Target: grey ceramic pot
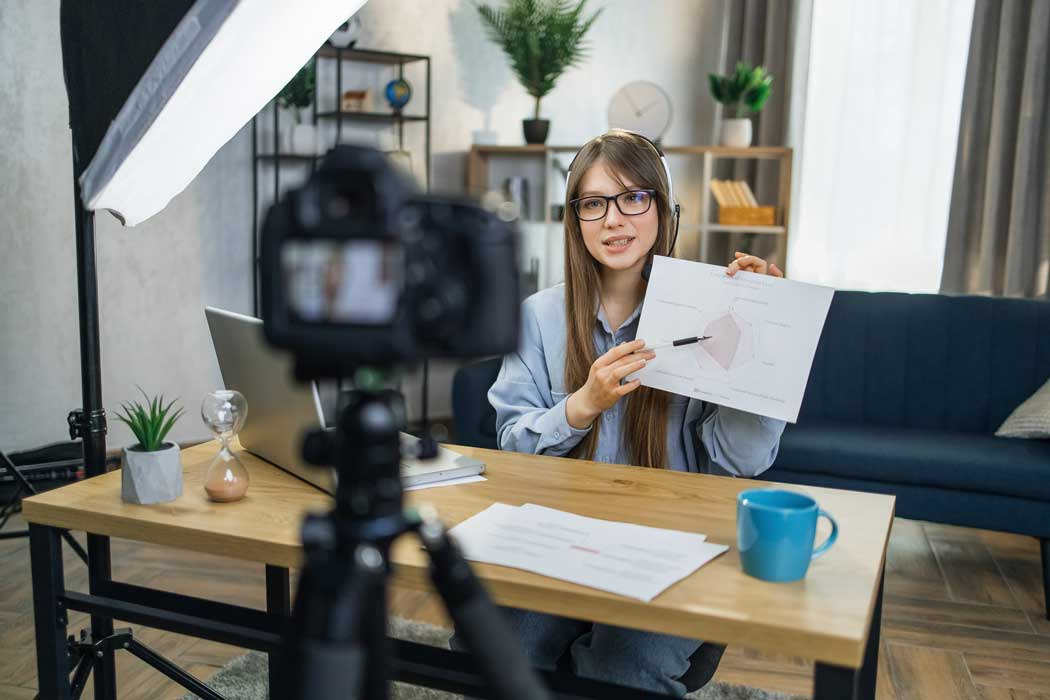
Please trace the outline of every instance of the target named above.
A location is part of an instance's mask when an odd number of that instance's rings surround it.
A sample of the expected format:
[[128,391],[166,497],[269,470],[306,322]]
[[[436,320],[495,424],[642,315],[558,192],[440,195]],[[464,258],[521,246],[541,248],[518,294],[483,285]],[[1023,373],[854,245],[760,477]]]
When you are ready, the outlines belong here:
[[122,497],[125,502],[140,504],[150,504],[171,501],[182,495],[183,483],[180,449],[176,443],[164,443],[161,450],[150,452],[124,447],[122,467]]

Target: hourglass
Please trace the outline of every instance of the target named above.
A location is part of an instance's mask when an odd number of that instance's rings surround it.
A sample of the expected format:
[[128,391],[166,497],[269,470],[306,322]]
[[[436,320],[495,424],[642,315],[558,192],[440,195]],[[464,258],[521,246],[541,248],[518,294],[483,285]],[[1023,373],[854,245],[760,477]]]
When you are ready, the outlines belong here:
[[204,488],[211,501],[224,502],[236,501],[243,497],[248,487],[250,478],[247,469],[235,454],[229,449],[229,442],[242,428],[247,415],[247,402],[242,394],[233,390],[217,390],[206,395],[201,404],[201,416],[205,424],[220,442],[220,450],[205,472]]

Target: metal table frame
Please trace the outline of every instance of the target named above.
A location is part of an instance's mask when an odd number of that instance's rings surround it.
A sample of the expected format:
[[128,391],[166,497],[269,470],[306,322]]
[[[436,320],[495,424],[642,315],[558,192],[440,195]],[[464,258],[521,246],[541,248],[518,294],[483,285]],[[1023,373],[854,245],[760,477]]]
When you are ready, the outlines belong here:
[[[289,569],[266,564],[265,570],[267,610],[263,611],[111,580],[109,559],[94,562],[100,575],[89,595],[65,590],[61,529],[45,525],[29,524],[39,692],[42,700],[69,700],[74,682],[85,682],[87,677],[70,679],[73,668],[72,640],[67,638],[68,610],[90,613],[93,621],[104,622],[110,636],[114,619],[265,652],[273,659],[280,647],[282,631],[291,611]],[[393,678],[397,680],[477,697],[487,697],[482,679],[469,655],[402,640],[394,640]],[[813,697],[817,700],[848,699],[875,700],[883,585],[880,581],[862,667],[857,669],[816,662]],[[609,698],[635,700],[654,697],[653,693],[585,679],[563,672],[541,672],[556,698]],[[94,665],[96,698],[117,698],[117,680],[112,657],[114,644],[98,645],[99,662]],[[180,670],[133,647],[122,646],[173,679],[187,680]],[[270,682],[272,688],[277,664],[270,664]],[[108,552],[109,537],[88,535],[103,539]]]

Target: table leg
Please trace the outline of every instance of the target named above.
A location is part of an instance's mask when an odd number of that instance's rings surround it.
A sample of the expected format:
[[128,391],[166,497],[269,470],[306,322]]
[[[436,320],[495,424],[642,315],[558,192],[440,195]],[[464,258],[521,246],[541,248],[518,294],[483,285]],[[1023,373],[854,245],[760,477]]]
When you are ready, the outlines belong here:
[[60,533],[57,529],[30,523],[29,529],[38,677],[39,697],[57,700],[66,700],[70,699],[69,662],[66,639],[67,625],[66,610],[60,606],[60,599],[64,594],[64,577]]
[[815,667],[813,700],[838,700],[845,698],[860,700],[874,700],[876,696],[876,685],[880,639],[884,572],[878,590],[862,666],[858,669],[847,668],[818,662]]
[[[266,564],[266,589],[267,613],[288,617],[291,613],[289,569]],[[277,687],[278,654],[270,653],[268,657],[269,667],[268,678],[271,698]]]

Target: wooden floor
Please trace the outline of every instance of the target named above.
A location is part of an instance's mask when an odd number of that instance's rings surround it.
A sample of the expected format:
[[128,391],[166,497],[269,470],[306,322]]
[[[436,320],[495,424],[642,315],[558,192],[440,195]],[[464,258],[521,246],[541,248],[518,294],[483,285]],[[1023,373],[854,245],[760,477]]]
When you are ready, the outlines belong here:
[[[898,519],[893,528],[886,575],[878,699],[1050,700],[1050,621],[1044,619],[1038,545],[1033,538]],[[113,559],[116,579],[259,608],[265,606],[262,566],[114,540]],[[34,698],[36,681],[28,541],[22,539],[0,541],[0,700]],[[811,688],[811,665],[786,655],[774,658],[730,648],[715,678],[736,683],[808,695]],[[135,637],[203,679],[243,651],[233,647],[137,627]],[[183,691],[129,654],[117,653],[121,700],[179,698]],[[427,593],[399,589],[392,592],[392,613],[437,624],[447,624],[436,600]],[[66,549],[67,588],[85,590],[86,570]],[[70,616],[70,634],[86,626],[85,615]],[[6,529],[21,528],[17,518]]]

